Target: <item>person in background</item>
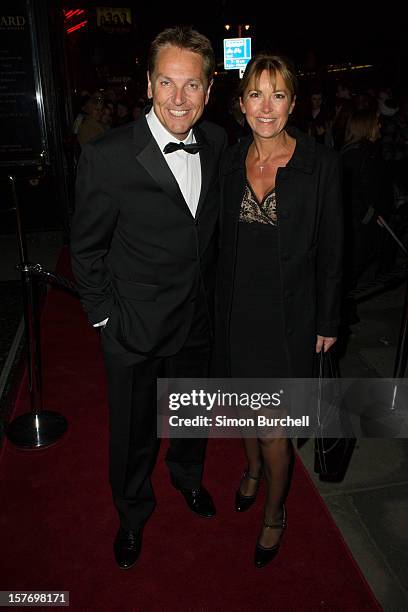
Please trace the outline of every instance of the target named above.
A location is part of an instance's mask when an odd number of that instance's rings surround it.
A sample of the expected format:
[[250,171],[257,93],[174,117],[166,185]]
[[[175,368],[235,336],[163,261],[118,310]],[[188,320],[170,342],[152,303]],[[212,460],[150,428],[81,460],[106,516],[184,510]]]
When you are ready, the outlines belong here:
[[386,161],[393,162],[398,162],[403,161],[406,169],[408,168],[408,92],[405,95],[401,96],[398,109],[392,114],[392,118],[387,122],[382,131],[382,140],[383,156]]
[[103,106],[100,120],[105,129],[106,130],[110,129],[112,126],[114,118],[112,104],[110,103],[105,103]]
[[101,135],[109,128],[103,123],[102,118],[104,110],[104,103],[102,97],[92,97],[85,103],[84,110],[86,114],[84,119],[81,123],[78,130],[78,141],[81,147],[97,136]]
[[[287,124],[296,102],[297,79],[292,64],[280,55],[260,54],[252,58],[239,85],[239,105],[252,133],[228,149],[221,168],[222,213],[217,291],[216,364],[219,376],[267,378],[312,377],[316,353],[329,350],[336,341],[340,313],[342,260],[342,212],[340,162],[337,153],[319,144],[312,138]],[[293,461],[293,447],[290,438],[260,435],[256,438],[244,438],[247,466],[236,493],[235,508],[238,512],[247,511],[254,503],[261,477],[265,477],[266,495],[260,532],[255,548],[254,561],[256,568],[264,567],[277,555],[286,521],[285,501],[290,485]]]
[[334,107],[331,118],[331,128],[333,145],[335,149],[339,151],[344,144],[345,140],[345,133],[347,122],[354,109],[351,90],[351,86],[346,83],[338,83],[336,90]]
[[145,100],[141,99],[137,99],[134,103],[132,107],[132,116],[133,120],[137,119],[142,115],[144,107],[146,106],[146,104]]
[[86,110],[85,110],[87,102],[90,100],[91,96],[89,92],[83,91],[81,94],[79,101],[79,110],[75,118],[72,128],[72,132],[76,137],[79,130],[79,127],[86,116]]
[[328,115],[324,105],[322,92],[320,88],[316,88],[311,92],[308,112],[306,116],[306,125],[307,133],[316,139],[316,141],[322,144],[328,144],[328,138],[330,140]]
[[[392,204],[392,190],[387,176],[386,167],[381,155],[379,113],[368,109],[354,111],[348,121],[345,134],[345,144],[341,150],[343,173],[343,196],[345,219],[345,242],[347,246],[345,260],[345,275],[344,290],[346,294],[355,287],[363,274],[379,255],[381,232],[381,219],[389,216]],[[346,318],[350,324],[355,323],[358,319],[353,302],[347,301]]]
[[[396,232],[406,245],[408,232],[408,93],[406,92],[401,95],[399,100],[388,100],[383,111],[388,110],[387,116],[382,115],[381,119],[382,145],[383,158],[386,163],[389,176],[393,186],[394,196],[393,218]],[[386,265],[388,269],[394,265],[397,252],[394,244],[394,253],[392,257],[388,257],[388,261]],[[387,253],[390,254],[392,248],[390,243]]]
[[132,120],[132,116],[130,112],[129,107],[126,101],[122,100],[119,100],[117,104],[116,121],[116,126],[124,125]]

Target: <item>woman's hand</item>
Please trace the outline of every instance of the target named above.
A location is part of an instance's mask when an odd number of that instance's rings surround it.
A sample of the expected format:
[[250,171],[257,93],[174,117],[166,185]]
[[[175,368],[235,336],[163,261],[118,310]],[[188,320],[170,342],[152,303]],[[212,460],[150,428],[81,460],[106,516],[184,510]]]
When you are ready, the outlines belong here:
[[337,339],[336,337],[327,337],[319,335],[317,335],[316,349],[316,353],[320,353],[322,348],[323,348],[324,353],[325,353],[333,346]]

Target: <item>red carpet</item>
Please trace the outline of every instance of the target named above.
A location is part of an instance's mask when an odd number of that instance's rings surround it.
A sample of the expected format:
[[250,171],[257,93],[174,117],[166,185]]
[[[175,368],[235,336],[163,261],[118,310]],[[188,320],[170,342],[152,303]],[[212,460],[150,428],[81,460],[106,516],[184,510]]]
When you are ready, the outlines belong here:
[[[200,519],[188,510],[180,495],[170,486],[163,460],[164,443],[154,476],[154,484],[158,502],[157,509],[145,529],[142,553],[138,565],[128,572],[117,569],[112,555],[112,543],[117,527],[117,518],[111,502],[107,478],[107,413],[104,378],[97,336],[87,323],[77,300],[54,289],[49,296],[44,315],[44,366],[45,408],[62,412],[69,421],[69,431],[58,445],[42,451],[19,451],[7,444],[2,454],[0,469],[1,505],[1,549],[0,590],[70,590],[70,608],[76,610],[153,612],[158,611],[272,610],[277,611],[356,610],[363,611],[380,609],[302,464],[297,460],[293,484],[288,501],[288,526],[279,555],[270,567],[259,571],[252,567],[252,554],[261,518],[262,494],[253,509],[242,516],[232,510],[234,491],[244,466],[240,440],[214,440],[209,443],[205,480],[217,504],[218,516],[211,520]],[[27,393],[23,388],[17,401],[16,415],[28,409]],[[68,263],[66,253],[60,263],[59,272],[66,273]]]

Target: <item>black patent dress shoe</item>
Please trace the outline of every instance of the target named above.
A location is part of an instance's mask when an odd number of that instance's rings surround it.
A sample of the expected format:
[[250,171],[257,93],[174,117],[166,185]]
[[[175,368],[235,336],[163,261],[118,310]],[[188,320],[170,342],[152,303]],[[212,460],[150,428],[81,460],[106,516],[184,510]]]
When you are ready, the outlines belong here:
[[122,569],[130,569],[136,562],[140,554],[142,537],[142,528],[127,530],[121,527],[118,531],[114,543],[114,554],[117,565]]
[[203,486],[191,489],[183,488],[172,485],[181,492],[189,508],[196,514],[205,518],[211,518],[215,516],[216,512],[215,506],[211,496],[207,490]]
[[[241,479],[239,488],[236,492],[235,497],[235,501],[234,505],[235,511],[240,512],[244,512],[248,510],[252,506],[256,499],[258,491],[259,485],[262,475],[256,476],[250,475],[249,471],[245,471]],[[241,490],[242,482],[247,479],[249,479],[257,481],[257,485],[255,494],[250,496],[242,495]]]
[[275,529],[282,529],[278,542],[274,546],[270,547],[265,547],[260,545],[258,541],[255,548],[254,561],[255,567],[262,568],[269,564],[276,556],[278,554],[284,529],[285,529],[287,524],[286,519],[286,509],[283,504],[283,514],[281,522],[271,523],[266,520],[263,524],[264,528]]

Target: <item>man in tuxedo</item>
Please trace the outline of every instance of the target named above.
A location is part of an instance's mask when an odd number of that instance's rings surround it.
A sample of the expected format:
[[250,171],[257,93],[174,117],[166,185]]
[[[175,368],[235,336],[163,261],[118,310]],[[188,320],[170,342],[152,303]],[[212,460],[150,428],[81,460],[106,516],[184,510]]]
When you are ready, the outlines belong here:
[[[100,327],[107,376],[110,416],[110,480],[114,502],[120,518],[120,527],[114,542],[115,558],[120,568],[130,568],[139,557],[143,526],[153,511],[155,499],[150,480],[158,448],[156,428],[156,377],[207,377],[212,334],[212,319],[219,202],[218,167],[221,154],[226,145],[226,136],[221,128],[206,121],[198,122],[208,101],[215,64],[213,51],[208,39],[192,29],[177,27],[161,32],[151,44],[148,66],[148,95],[153,107],[136,121],[114,130],[84,146],[78,169],[76,210],[73,221],[71,241],[73,268],[84,307],[92,324]],[[199,516],[213,517],[215,509],[211,496],[201,484],[206,440],[171,439],[166,458],[172,484],[183,496],[189,508]]]

